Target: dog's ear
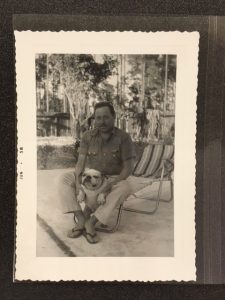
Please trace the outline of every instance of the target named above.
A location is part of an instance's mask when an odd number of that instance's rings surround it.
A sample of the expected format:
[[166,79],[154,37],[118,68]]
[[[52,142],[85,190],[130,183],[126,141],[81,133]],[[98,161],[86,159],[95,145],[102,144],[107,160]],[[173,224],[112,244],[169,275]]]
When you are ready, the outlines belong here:
[[83,173],[88,173],[90,169],[91,168],[85,168]]
[[82,176],[88,176],[89,174],[88,173],[90,169],[89,168],[85,168],[82,174]]
[[81,183],[83,184],[87,176],[87,173],[84,171],[81,176]]
[[81,175],[82,177],[87,176],[87,173],[84,171]]

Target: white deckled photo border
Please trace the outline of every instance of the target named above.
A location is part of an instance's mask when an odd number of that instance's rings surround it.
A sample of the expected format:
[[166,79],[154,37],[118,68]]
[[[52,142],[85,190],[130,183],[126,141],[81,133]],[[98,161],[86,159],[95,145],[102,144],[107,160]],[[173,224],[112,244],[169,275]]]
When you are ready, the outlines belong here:
[[[17,145],[17,198],[16,255],[15,280],[52,281],[68,280],[107,281],[122,281],[126,280],[135,281],[189,281],[196,280],[195,251],[195,188],[196,114],[199,32],[87,32],[78,32],[74,31],[68,32],[48,32],[15,31],[16,65],[17,119],[17,134],[18,138]],[[36,257],[36,250],[37,176],[36,131],[35,53],[69,53],[78,54],[82,53],[113,54],[177,54],[177,62],[175,138],[174,199],[174,257]]]

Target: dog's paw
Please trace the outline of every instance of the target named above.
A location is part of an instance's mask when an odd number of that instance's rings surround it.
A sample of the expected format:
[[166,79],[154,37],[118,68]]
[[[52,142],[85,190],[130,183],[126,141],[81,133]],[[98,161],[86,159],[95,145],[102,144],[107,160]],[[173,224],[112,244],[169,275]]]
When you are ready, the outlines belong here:
[[83,202],[85,198],[85,194],[81,191],[80,191],[77,197],[77,199],[78,203],[82,203]]
[[97,202],[99,205],[103,205],[106,201],[105,196],[102,192],[101,194],[99,194],[97,198]]

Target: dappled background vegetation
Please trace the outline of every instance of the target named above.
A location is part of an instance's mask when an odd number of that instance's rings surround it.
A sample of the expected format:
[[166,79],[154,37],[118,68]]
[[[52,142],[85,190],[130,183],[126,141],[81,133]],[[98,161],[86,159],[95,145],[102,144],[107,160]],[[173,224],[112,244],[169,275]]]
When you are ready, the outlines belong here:
[[84,131],[94,126],[94,121],[92,116],[94,104],[99,101],[109,101],[113,103],[117,115],[116,126],[130,133],[133,140],[136,144],[142,144],[159,142],[174,143],[175,102],[176,80],[176,55],[99,55],[55,54],[36,54],[36,88],[37,110],[37,132],[40,157],[43,146],[53,147],[53,151],[44,151],[52,156],[56,150],[53,145],[73,144],[77,145]]

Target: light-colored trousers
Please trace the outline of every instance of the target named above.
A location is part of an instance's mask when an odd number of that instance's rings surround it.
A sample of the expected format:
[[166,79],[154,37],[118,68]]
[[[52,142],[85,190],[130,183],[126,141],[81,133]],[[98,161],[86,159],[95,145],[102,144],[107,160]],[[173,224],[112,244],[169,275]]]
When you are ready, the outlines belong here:
[[[106,198],[106,202],[102,205],[98,206],[94,213],[95,217],[103,224],[108,224],[111,217],[115,211],[116,208],[121,204],[132,194],[137,192],[149,184],[149,179],[146,179],[138,177],[131,176],[124,180],[120,181],[115,186],[114,184],[111,191]],[[68,213],[76,211],[82,210],[81,205],[77,202],[76,193],[76,186],[75,184],[76,180],[74,171],[69,171],[62,174],[58,179],[58,194],[61,206],[63,213]],[[110,182],[116,177],[114,176],[109,176],[107,180]]]

